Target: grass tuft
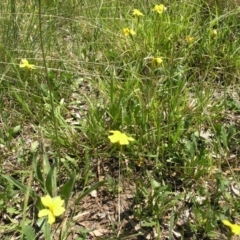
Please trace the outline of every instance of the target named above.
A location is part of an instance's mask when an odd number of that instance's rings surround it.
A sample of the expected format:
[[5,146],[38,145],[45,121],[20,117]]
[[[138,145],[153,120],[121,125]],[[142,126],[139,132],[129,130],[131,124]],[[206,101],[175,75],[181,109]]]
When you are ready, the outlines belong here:
[[0,170],[1,188],[0,199],[0,236],[5,239],[134,239],[230,239],[239,233],[239,193],[240,97],[239,77],[240,69],[239,46],[239,1],[204,1],[200,0],[186,1],[126,1],[86,0],[22,1],[8,0],[0,4],[1,14],[0,29],[2,33],[0,37],[0,112]]

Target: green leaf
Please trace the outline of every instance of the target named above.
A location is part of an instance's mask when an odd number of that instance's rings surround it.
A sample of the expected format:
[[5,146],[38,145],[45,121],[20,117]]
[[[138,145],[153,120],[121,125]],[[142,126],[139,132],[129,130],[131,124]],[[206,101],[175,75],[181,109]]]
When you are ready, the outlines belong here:
[[159,188],[161,186],[159,182],[158,183],[155,179],[151,179],[151,186],[154,188]]
[[7,210],[6,208],[7,213],[12,214],[19,214],[20,212],[13,207],[7,207]]
[[30,153],[31,151],[31,153],[35,153],[39,145],[39,142],[37,141],[35,141],[31,143]]
[[42,188],[44,188],[44,181],[43,177],[42,172],[36,160],[36,158],[35,154],[34,154],[32,159],[34,171],[35,172],[37,181],[39,182]]
[[151,184],[152,187],[155,188],[159,188],[161,186],[159,182],[158,182],[154,179],[152,177],[150,173],[148,171],[147,174],[150,180]]
[[68,202],[72,191],[75,183],[76,173],[74,172],[70,177],[70,179],[65,183],[61,189],[60,194],[65,201],[65,207],[67,207]]
[[47,191],[50,195],[52,198],[55,195],[55,193],[54,195],[56,188],[55,189],[56,184],[55,181],[55,166],[54,166],[52,167],[51,167],[46,178],[45,186]]
[[[28,189],[27,186],[23,185],[23,184],[12,177],[7,175],[1,174],[1,176],[7,180],[12,184],[16,186],[18,188],[24,193],[26,193]],[[35,199],[37,196],[35,192],[31,189],[29,189],[29,195],[33,198]]]
[[107,181],[105,180],[103,181],[101,181],[95,184],[91,187],[85,191],[76,199],[75,204],[75,205],[79,204],[79,203],[83,198],[89,194],[94,190],[104,185]]
[[43,162],[43,173],[45,177],[49,172],[51,169],[51,168],[47,155],[44,153],[42,158]]
[[38,210],[40,210],[44,208],[44,207],[41,201],[41,197],[38,196],[35,202],[35,205]]
[[154,221],[143,221],[141,224],[142,227],[152,227],[156,226],[157,223]]
[[44,236],[43,239],[47,240],[51,240],[52,239],[51,234],[51,228],[50,224],[46,221],[46,218],[39,218],[36,223],[36,225],[40,228],[40,232],[42,232]]
[[228,146],[227,133],[226,129],[223,127],[221,129],[221,134],[222,142],[226,150],[228,150]]
[[21,125],[17,125],[19,126],[15,126],[13,129],[13,135],[17,135],[15,134],[19,133],[20,129],[21,129]]
[[34,240],[36,236],[35,235],[35,230],[29,225],[25,223],[23,223],[22,226],[22,234],[24,235],[24,239],[29,240]]

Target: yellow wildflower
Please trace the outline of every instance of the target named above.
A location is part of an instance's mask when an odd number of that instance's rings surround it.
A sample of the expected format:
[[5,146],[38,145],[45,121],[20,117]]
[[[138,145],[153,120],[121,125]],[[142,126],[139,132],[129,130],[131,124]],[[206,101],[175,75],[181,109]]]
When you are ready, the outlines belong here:
[[194,37],[188,36],[186,36],[185,41],[190,44],[191,43],[194,41]]
[[35,65],[31,64],[30,65],[27,59],[21,59],[21,61],[19,65],[20,68],[25,68],[25,67],[29,69],[36,69]]
[[168,9],[162,4],[158,4],[160,5],[155,5],[153,9],[153,11],[155,11],[160,14],[161,14]]
[[230,223],[228,220],[222,220],[223,224],[229,227],[230,227],[232,233],[236,235],[240,235],[240,225]]
[[218,33],[217,34],[217,30],[215,29],[214,29],[210,31],[212,32],[211,33],[212,37],[216,38]]
[[131,29],[127,28],[124,28],[122,32],[125,37],[130,36],[128,35],[132,36],[136,34],[136,32]]
[[154,58],[152,58],[152,63],[154,67],[156,67],[160,65],[163,61],[162,58],[158,57]]
[[140,11],[137,9],[133,9],[133,11],[132,15],[138,17],[144,16],[144,14]]
[[61,206],[64,204],[64,200],[63,200],[59,197],[52,198],[48,195],[44,196],[46,197],[41,197],[41,201],[44,206],[47,207],[48,207],[48,209],[44,209],[39,211],[38,215],[39,219],[41,217],[48,216],[48,222],[49,224],[53,224],[55,221],[55,217],[59,216],[65,212],[65,208]]
[[111,143],[119,143],[121,145],[128,145],[129,143],[129,141],[134,141],[135,139],[131,137],[129,137],[125,134],[120,132],[121,131],[116,130],[112,130],[108,132],[112,133],[114,134],[107,137],[110,139]]

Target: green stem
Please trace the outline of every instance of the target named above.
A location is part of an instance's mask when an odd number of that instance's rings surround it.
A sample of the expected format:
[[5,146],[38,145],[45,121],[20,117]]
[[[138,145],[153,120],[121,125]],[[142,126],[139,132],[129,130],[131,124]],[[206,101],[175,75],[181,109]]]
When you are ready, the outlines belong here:
[[123,155],[122,152],[122,145],[120,145],[120,149],[119,164],[119,176],[118,191],[118,220],[120,224],[121,218],[120,218],[121,216],[121,190],[122,192],[121,185],[121,169],[122,155]]
[[[22,227],[23,230],[25,224],[27,223],[25,223],[26,219],[26,216],[28,204],[30,192],[32,182],[33,176],[33,171],[31,171],[30,176],[28,182],[28,184],[26,193],[24,201],[23,214],[21,227]],[[22,231],[22,240],[24,237],[24,231]]]
[[[41,49],[43,60],[44,69],[46,77],[48,87],[50,95],[51,114],[53,121],[54,129],[57,145],[57,155],[58,157],[56,162],[55,163],[56,168],[55,169],[58,169],[60,156],[60,151],[58,138],[57,123],[55,114],[54,110],[54,106],[53,93],[51,82],[49,77],[47,67],[45,54],[44,49],[42,31],[42,19],[41,21],[42,15],[42,7],[41,0],[38,0],[39,4],[39,15],[38,13],[39,19],[39,27],[40,41]],[[55,170],[53,175],[53,183],[55,186],[53,186],[55,196],[56,194],[56,173],[57,175],[56,170]]]

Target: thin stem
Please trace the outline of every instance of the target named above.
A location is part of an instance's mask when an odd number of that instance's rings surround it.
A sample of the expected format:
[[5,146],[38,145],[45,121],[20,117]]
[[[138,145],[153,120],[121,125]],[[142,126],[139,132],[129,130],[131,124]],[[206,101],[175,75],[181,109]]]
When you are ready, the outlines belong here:
[[121,218],[121,190],[122,192],[121,185],[121,168],[122,152],[122,144],[120,147],[119,165],[119,176],[118,191],[118,220],[120,224]]
[[[33,171],[31,171],[30,176],[28,182],[27,190],[26,193],[24,201],[23,213],[22,222],[21,226],[23,230],[25,224],[26,218],[26,216],[28,204],[30,191],[33,177]],[[22,231],[22,238],[24,234],[23,233]]]
[[[58,137],[57,125],[56,118],[54,110],[54,106],[53,93],[51,82],[48,73],[46,61],[44,49],[42,31],[42,19],[41,21],[42,15],[42,9],[41,0],[38,0],[39,4],[39,12],[38,17],[39,15],[39,32],[41,49],[43,60],[43,64],[47,82],[48,87],[50,95],[51,114],[53,121],[54,129],[57,145],[57,160],[55,163],[56,168],[54,169],[58,169],[60,156],[60,151]],[[56,170],[54,170],[53,179],[54,180],[53,183],[55,186],[53,186],[54,192],[55,195],[56,193]]]

